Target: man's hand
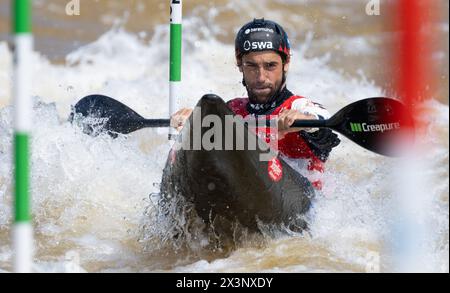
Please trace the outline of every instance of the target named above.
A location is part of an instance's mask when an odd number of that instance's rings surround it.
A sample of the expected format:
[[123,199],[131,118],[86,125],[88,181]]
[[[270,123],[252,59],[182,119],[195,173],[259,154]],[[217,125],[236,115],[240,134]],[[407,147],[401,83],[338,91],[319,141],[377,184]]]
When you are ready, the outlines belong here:
[[186,121],[190,116],[192,114],[193,110],[188,108],[183,108],[172,115],[171,118],[170,125],[178,131],[180,131],[183,127]]
[[318,119],[313,115],[309,115],[301,113],[295,110],[283,108],[280,112],[278,116],[278,139],[282,139],[288,133],[294,132],[298,132],[302,130],[306,130],[308,128],[293,128],[289,127],[296,121],[294,120],[313,120]]

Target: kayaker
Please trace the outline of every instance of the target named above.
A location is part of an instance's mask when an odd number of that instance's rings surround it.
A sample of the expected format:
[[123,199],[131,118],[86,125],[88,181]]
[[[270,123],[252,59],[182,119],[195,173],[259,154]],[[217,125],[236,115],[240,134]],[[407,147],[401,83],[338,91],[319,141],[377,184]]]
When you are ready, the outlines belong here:
[[[234,113],[243,116],[278,115],[278,148],[281,154],[295,160],[289,160],[291,164],[297,164],[298,169],[306,171],[301,173],[308,178],[317,189],[322,189],[321,175],[324,171],[324,163],[328,158],[332,148],[336,147],[340,142],[336,134],[328,129],[315,129],[289,128],[296,119],[327,119],[331,116],[323,106],[299,95],[295,95],[286,88],[286,78],[290,63],[290,45],[287,34],[279,24],[263,18],[254,20],[244,25],[238,32],[235,42],[235,54],[238,68],[243,75],[243,85],[247,88],[248,97],[231,99],[227,104]],[[180,130],[192,112],[192,109],[184,108],[174,114],[171,119],[171,125]]]

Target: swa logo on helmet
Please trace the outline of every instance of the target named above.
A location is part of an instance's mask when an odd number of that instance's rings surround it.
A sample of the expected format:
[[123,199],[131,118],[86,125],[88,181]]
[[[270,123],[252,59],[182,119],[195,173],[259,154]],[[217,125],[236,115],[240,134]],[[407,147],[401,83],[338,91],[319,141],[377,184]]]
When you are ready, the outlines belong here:
[[250,49],[255,50],[275,49],[273,47],[273,43],[271,42],[251,42],[247,40],[244,44],[244,49],[245,51],[249,51]]

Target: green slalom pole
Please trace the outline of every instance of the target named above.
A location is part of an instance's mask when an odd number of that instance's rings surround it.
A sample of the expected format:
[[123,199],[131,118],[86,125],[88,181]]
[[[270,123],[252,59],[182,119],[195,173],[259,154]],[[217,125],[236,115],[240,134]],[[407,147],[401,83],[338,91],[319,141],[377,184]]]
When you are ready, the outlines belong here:
[[[171,0],[170,12],[170,82],[169,105],[169,115],[171,116],[175,113],[176,109],[176,104],[177,100],[181,99],[181,77],[182,55],[182,0]],[[169,139],[175,139],[176,132],[173,128],[169,128]]]
[[12,236],[14,254],[13,265],[14,271],[20,273],[26,273],[31,272],[33,253],[33,232],[31,223],[30,210],[29,159],[30,155],[29,146],[32,122],[31,78],[32,64],[31,57],[33,45],[33,38],[31,32],[31,0],[13,0],[12,8],[13,10],[12,24],[15,44],[14,59],[14,85],[13,89],[14,103],[14,152],[15,174],[15,186],[14,215],[13,238]]

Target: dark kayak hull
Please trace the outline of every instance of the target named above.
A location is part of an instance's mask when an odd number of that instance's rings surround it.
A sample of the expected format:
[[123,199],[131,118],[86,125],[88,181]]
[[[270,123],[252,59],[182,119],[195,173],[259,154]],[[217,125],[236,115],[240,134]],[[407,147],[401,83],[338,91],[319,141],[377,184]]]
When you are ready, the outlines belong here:
[[[258,230],[258,223],[265,224],[285,225],[296,230],[304,229],[306,224],[302,216],[308,211],[315,192],[308,180],[296,172],[280,158],[275,158],[282,170],[282,176],[274,179],[269,173],[269,162],[260,160],[260,153],[267,153],[267,149],[248,150],[248,146],[243,150],[216,150],[206,151],[203,147],[199,150],[191,150],[183,149],[176,151],[172,150],[165,167],[162,180],[161,191],[163,198],[172,198],[180,195],[193,204],[197,213],[205,223],[209,224],[219,218],[228,223],[237,223],[251,230]],[[213,95],[207,95],[200,100],[197,106],[201,108],[201,119],[208,115],[215,115],[223,122],[226,115],[233,115],[223,100]],[[193,116],[191,116],[189,125],[184,128],[179,143],[184,143],[188,136],[192,145],[193,135]],[[244,141],[248,141],[248,136],[256,136],[250,131],[244,131]],[[201,138],[210,128],[202,127]],[[225,140],[225,131],[221,131],[223,143]]]

